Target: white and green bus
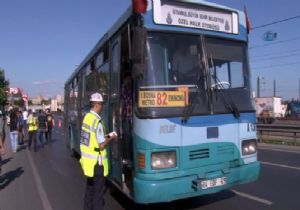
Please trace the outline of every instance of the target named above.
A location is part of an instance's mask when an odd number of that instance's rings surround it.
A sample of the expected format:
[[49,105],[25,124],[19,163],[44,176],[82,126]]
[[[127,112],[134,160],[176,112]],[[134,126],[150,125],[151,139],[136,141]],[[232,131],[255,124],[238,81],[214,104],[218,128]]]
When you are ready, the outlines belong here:
[[[113,141],[109,149],[110,181],[136,203],[153,203],[169,201],[214,193],[238,185],[254,181],[259,177],[260,165],[257,159],[257,146],[255,110],[252,103],[250,81],[250,71],[248,61],[248,31],[244,12],[205,1],[197,0],[134,0],[130,7],[100,40],[65,83],[65,133],[71,150],[80,153],[79,149],[82,118],[89,109],[89,100],[90,94],[97,91],[103,95],[105,100],[102,116],[108,131],[117,131],[119,135],[118,141]],[[127,94],[123,94],[126,87]]]

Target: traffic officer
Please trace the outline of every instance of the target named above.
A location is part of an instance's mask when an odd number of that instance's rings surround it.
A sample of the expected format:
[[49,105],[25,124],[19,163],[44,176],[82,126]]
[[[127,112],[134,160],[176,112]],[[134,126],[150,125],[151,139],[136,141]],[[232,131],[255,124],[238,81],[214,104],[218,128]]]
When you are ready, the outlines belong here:
[[108,175],[109,171],[108,166],[107,152],[106,148],[109,144],[111,140],[116,138],[117,134],[113,132],[108,135],[105,135],[105,128],[100,116],[98,115],[102,112],[103,99],[102,95],[98,93],[91,94],[90,100],[91,110],[84,117],[82,125],[80,146],[81,156],[80,163],[87,181],[86,182],[86,188],[84,202],[84,210],[102,210],[104,204],[103,200],[105,188],[105,182],[104,178]]
[[35,115],[35,111],[33,110],[34,111],[29,110],[29,115],[27,120],[28,132],[29,138],[28,145],[28,149],[31,150],[31,147],[32,141],[33,139],[34,150],[36,153],[37,149],[37,136],[38,124],[37,117]]

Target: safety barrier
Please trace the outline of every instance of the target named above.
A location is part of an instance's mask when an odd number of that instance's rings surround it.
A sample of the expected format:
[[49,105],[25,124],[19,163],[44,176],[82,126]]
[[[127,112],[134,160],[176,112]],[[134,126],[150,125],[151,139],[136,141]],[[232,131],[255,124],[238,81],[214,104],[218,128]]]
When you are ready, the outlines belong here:
[[300,125],[298,124],[290,125],[292,124],[257,124],[257,134],[259,141],[273,141],[279,143],[281,142],[284,143],[296,145],[300,145]]

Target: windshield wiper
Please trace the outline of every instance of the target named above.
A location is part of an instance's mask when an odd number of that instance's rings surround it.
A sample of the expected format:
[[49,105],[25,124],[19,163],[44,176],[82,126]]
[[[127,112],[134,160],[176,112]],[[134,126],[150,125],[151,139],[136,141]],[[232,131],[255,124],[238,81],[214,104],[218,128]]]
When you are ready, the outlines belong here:
[[240,117],[240,112],[235,103],[232,99],[230,95],[225,91],[223,90],[225,89],[222,82],[218,79],[216,75],[211,75],[211,77],[218,83],[216,83],[217,85],[213,88],[212,89],[219,93],[224,104],[226,109],[227,109],[232,113],[235,118],[236,119]]
[[[221,96],[221,100],[222,100],[224,104],[226,109],[232,112],[232,113],[235,118],[236,119],[240,117],[240,112],[229,94],[223,90],[225,89],[222,82],[217,78],[216,74],[213,74],[213,76],[209,70],[208,71],[208,75],[209,74],[211,79],[212,77],[215,81],[216,82],[214,87],[211,86],[213,86],[210,82],[210,90],[214,90],[219,92]],[[215,67],[213,59],[211,54],[210,58],[210,62],[213,69]],[[208,61],[208,57],[205,50],[204,59],[205,57],[205,61]],[[204,44],[203,47],[205,48]]]
[[196,103],[194,103],[194,102],[196,98],[196,96],[200,97],[201,93],[202,93],[203,89],[199,89],[204,86],[204,76],[200,76],[198,80],[196,81],[195,85],[197,89],[197,94],[196,94],[191,98],[191,102],[189,106],[188,105],[185,111],[184,110],[184,115],[182,119],[182,122],[186,124],[195,107]]

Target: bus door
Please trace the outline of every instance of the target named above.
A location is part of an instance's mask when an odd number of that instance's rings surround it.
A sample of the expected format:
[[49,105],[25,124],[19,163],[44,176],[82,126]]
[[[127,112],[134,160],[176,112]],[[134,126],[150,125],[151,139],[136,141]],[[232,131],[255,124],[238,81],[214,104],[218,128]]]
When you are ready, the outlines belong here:
[[[110,77],[111,81],[110,98],[109,102],[110,112],[110,121],[109,119],[110,125],[110,131],[116,131],[120,136],[120,126],[121,120],[120,111],[120,36],[112,42],[111,53],[112,56],[111,59]],[[112,179],[120,186],[122,186],[122,179],[121,154],[121,144],[119,137],[111,142],[111,175]]]

